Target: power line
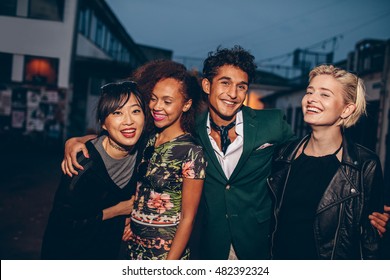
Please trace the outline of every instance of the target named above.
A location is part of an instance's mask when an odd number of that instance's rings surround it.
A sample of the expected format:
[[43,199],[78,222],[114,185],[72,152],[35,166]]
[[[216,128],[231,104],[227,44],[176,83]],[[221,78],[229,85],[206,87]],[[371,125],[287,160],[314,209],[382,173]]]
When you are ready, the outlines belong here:
[[[314,14],[318,13],[323,10],[333,6],[336,4],[338,5],[343,2],[348,1],[346,0],[337,0],[330,3],[331,4],[326,4],[319,7],[316,7],[312,9],[304,11],[301,13],[297,15],[295,15],[289,18],[280,20],[274,23],[269,24],[253,30],[244,34],[239,35],[230,37],[224,40],[217,45],[222,45],[239,40],[245,38],[249,36],[253,36],[253,34],[257,33],[262,30],[266,30],[268,31],[272,28],[273,28],[277,27],[281,25],[285,25],[290,22],[295,21],[293,20],[299,19],[308,14]],[[209,48],[205,48],[202,50],[196,50],[197,53],[202,52],[209,52],[207,51],[211,49],[208,47]],[[215,46],[214,42],[212,45]],[[196,51],[192,52],[193,53]]]
[[[330,42],[333,44],[332,48],[333,52],[335,48],[338,40],[344,38],[344,35],[353,32],[384,18],[390,15],[390,11],[386,11],[385,13],[379,16],[362,23],[345,31],[341,33],[336,34],[336,35],[321,41],[309,46],[304,48],[303,50],[308,50],[316,48],[320,45],[322,47]],[[292,56],[293,56],[293,52],[283,54],[257,61],[257,64],[260,65],[264,62],[267,62],[276,60],[282,58],[286,58],[286,59]]]

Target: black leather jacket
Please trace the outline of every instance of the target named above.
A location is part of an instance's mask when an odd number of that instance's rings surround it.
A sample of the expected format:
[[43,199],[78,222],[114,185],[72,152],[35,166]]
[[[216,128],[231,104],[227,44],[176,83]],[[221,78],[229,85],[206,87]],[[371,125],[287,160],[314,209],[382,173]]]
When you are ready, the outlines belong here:
[[[341,166],[336,172],[322,197],[318,206],[313,227],[317,250],[319,259],[378,259],[380,237],[377,231],[369,222],[368,215],[375,211],[383,212],[383,193],[384,189],[381,165],[377,155],[365,148],[343,137],[343,152]],[[275,198],[274,203],[275,228],[272,237],[272,251],[275,233],[278,229],[278,216],[283,200],[283,196],[292,163],[300,146],[307,141],[309,135],[301,140],[295,140],[284,145],[276,152],[274,157],[272,173],[268,180],[268,184]]]

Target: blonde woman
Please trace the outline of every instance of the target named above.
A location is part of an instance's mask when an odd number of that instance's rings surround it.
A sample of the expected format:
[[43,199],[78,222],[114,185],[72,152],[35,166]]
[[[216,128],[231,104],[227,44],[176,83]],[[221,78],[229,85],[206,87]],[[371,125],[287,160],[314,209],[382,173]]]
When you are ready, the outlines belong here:
[[268,180],[275,199],[274,213],[276,220],[275,229],[272,235],[272,255],[274,259],[378,259],[380,239],[377,229],[372,226],[368,217],[374,211],[383,212],[383,203],[384,189],[381,165],[377,155],[366,148],[353,142],[343,133],[344,129],[354,125],[361,115],[365,114],[366,105],[363,81],[353,74],[330,65],[322,65],[313,69],[309,75],[309,84],[302,100],[302,108],[305,122],[311,127],[312,132],[301,140],[297,140],[284,145],[275,155],[272,173]]

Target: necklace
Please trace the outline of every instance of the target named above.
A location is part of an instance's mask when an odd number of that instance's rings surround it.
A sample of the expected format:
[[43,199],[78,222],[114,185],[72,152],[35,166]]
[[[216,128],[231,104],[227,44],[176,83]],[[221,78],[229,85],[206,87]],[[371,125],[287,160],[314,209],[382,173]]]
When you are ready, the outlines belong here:
[[[331,154],[326,154],[329,155],[333,155],[337,156],[337,155],[342,148],[343,144],[343,143],[342,141],[339,147],[335,152]],[[310,139],[305,142],[301,153],[305,153],[304,152],[308,144]],[[324,156],[326,156],[325,154]]]
[[123,151],[127,151],[129,150],[122,147],[111,141],[110,137],[106,137],[108,138],[108,142],[112,148],[113,148],[120,151],[125,152]]

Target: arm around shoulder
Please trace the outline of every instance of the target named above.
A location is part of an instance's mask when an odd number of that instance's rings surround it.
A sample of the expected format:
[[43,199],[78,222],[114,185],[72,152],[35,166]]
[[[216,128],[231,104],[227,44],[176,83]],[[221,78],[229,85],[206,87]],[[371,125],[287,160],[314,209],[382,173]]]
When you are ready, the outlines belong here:
[[363,180],[364,206],[361,226],[362,224],[362,243],[363,259],[375,259],[379,258],[380,246],[381,242],[380,237],[380,233],[371,223],[368,217],[371,213],[376,212],[383,211],[384,201],[384,183],[381,165],[378,157],[375,155],[364,163],[362,172]]
[[83,166],[78,163],[77,158],[77,153],[82,152],[87,159],[89,154],[87,149],[85,143],[90,140],[96,138],[97,135],[88,135],[80,137],[75,137],[68,139],[65,143],[65,147],[64,156],[63,160],[61,164],[61,168],[64,174],[66,174],[71,177],[78,174],[77,170],[83,170]]

